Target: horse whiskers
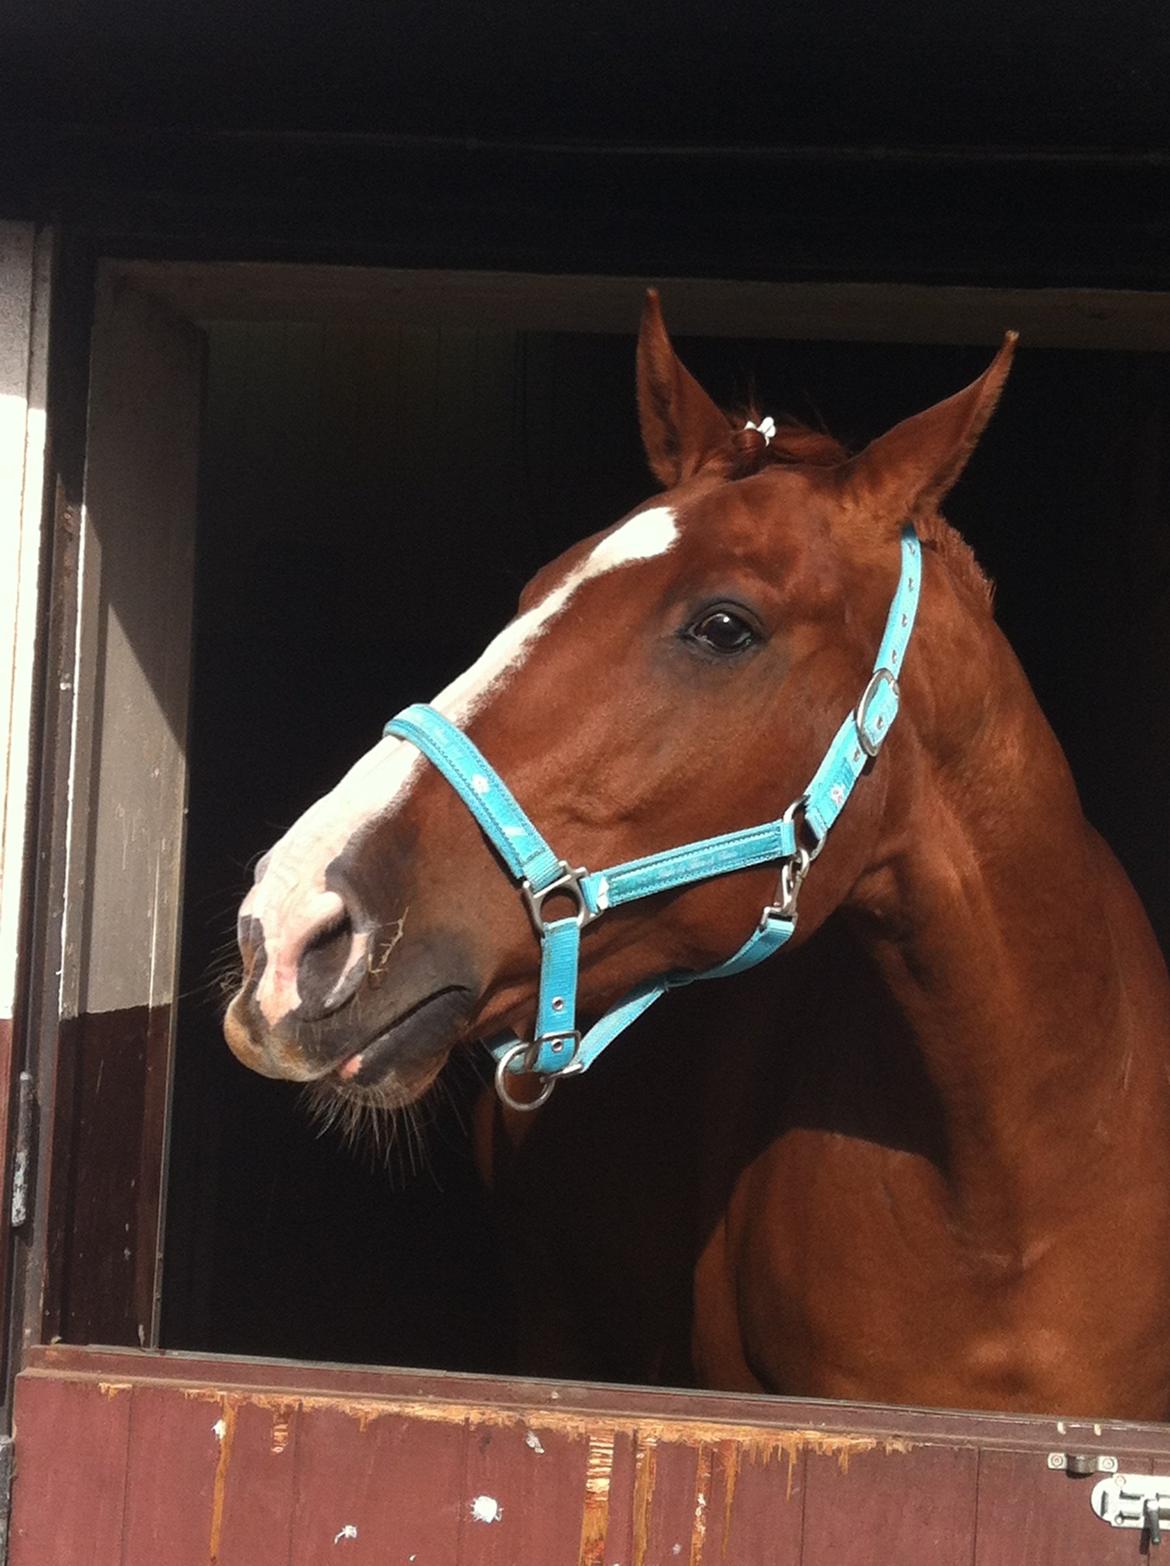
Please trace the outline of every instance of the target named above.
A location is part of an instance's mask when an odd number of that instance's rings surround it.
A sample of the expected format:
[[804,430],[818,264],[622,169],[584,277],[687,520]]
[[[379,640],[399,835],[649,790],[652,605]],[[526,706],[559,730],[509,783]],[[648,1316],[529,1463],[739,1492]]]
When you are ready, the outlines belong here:
[[304,1085],[301,1100],[320,1135],[337,1135],[345,1147],[371,1169],[384,1169],[393,1187],[400,1188],[431,1166],[426,1135],[432,1122],[420,1100],[391,1108],[373,1096],[341,1093],[326,1080]]
[[231,999],[244,982],[239,949],[234,929],[213,948],[203,976],[186,994],[220,1002],[220,1010],[225,1010]]

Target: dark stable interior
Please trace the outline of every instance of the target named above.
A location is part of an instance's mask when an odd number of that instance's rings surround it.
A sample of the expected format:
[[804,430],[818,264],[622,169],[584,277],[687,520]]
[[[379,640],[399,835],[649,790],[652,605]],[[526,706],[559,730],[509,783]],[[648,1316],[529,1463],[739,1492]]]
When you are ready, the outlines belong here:
[[[422,1112],[423,1151],[403,1135],[388,1168],[313,1126],[296,1089],[251,1075],[222,1043],[217,966],[254,859],[375,740],[388,715],[439,690],[510,616],[526,577],[576,539],[611,523],[653,491],[636,434],[632,337],[277,325],[211,327],[199,534],[186,902],[166,1255],[164,1341],[167,1347],[487,1371],[516,1368],[510,1294],[488,1203],[472,1166],[465,1123],[482,1076],[467,1058],[452,1063],[445,1098]],[[997,582],[997,611],[1073,764],[1088,814],[1121,857],[1166,945],[1170,940],[1170,841],[1162,812],[1170,787],[1170,753],[1158,736],[1170,695],[1169,366],[1163,356],[1029,349],[1025,340],[999,412],[946,510]],[[718,400],[821,423],[853,446],[965,384],[986,365],[992,349],[692,339],[677,346]]]

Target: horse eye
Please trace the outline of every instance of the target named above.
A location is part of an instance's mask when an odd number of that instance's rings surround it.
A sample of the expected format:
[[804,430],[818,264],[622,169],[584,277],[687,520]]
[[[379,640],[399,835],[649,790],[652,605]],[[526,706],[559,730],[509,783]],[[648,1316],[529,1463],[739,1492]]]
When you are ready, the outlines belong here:
[[758,639],[754,628],[738,615],[727,609],[715,609],[706,613],[688,629],[687,635],[693,640],[718,653],[727,654],[742,651]]

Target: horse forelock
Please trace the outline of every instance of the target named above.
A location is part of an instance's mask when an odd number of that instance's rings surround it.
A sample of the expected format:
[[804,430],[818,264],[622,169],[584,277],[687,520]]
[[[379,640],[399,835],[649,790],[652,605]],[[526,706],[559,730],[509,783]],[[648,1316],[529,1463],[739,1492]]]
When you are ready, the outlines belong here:
[[[727,476],[731,481],[751,477],[770,468],[806,467],[815,470],[832,470],[849,460],[853,452],[832,434],[786,415],[774,420],[775,430],[769,441],[756,426],[761,422],[761,410],[752,403],[737,416],[738,427],[733,434]],[[994,583],[980,565],[971,544],[938,511],[915,520],[916,529],[924,546],[941,558],[955,581],[989,609],[994,600]]]
[[828,432],[806,424],[790,416],[783,415],[773,421],[775,428],[771,440],[767,440],[759,431],[747,426],[761,423],[761,410],[753,405],[747,408],[737,420],[743,427],[735,431],[734,444],[740,463],[750,467],[747,471],[758,471],[767,465],[805,465],[815,467],[832,468],[847,460],[851,453],[845,445]]

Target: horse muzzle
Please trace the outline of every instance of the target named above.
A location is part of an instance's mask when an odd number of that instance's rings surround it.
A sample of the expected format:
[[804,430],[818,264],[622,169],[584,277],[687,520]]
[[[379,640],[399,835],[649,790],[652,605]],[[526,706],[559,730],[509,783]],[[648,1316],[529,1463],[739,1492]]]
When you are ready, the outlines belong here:
[[[258,920],[241,918],[240,945],[245,977],[226,1014],[223,1031],[231,1051],[248,1068],[270,1078],[332,1086],[345,1094],[378,1093],[389,1103],[405,1103],[419,1096],[436,1076],[452,1047],[463,1038],[480,989],[458,937],[437,935],[402,942],[402,930],[369,934],[355,955],[352,927],[334,918],[320,923],[320,939],[298,942],[295,967],[283,945],[266,944]],[[269,961],[284,962],[292,975],[279,984],[264,983]],[[273,1016],[271,997],[290,993],[295,1004]],[[322,950],[330,941],[337,944],[332,952]]]

